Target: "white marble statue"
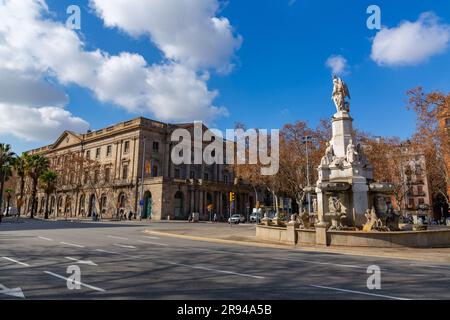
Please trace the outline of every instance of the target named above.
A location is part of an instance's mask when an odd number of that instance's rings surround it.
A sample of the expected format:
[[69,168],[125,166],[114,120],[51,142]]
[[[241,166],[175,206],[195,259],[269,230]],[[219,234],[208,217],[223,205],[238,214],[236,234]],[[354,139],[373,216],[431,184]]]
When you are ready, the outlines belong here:
[[347,147],[346,154],[346,159],[349,164],[352,164],[360,160],[359,157],[358,151],[357,151],[355,146],[353,143],[352,139],[351,138]]
[[349,90],[345,82],[340,78],[336,76],[333,76],[333,82],[334,86],[333,88],[332,99],[334,102],[336,106],[337,110],[337,112],[344,111],[350,112],[350,104],[347,100],[346,102],[346,97],[350,99],[350,95]]
[[323,165],[329,165],[333,162],[335,154],[334,156],[334,152],[333,147],[328,141],[327,143],[327,147],[325,152],[325,156],[323,158],[322,156],[321,163]]

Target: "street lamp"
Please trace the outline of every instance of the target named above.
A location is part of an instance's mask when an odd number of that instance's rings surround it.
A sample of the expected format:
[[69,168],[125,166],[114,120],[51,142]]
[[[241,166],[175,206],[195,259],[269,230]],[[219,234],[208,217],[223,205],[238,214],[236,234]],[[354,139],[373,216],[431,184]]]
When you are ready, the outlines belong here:
[[[306,163],[307,179],[307,183],[308,187],[310,187],[309,172],[309,158],[308,141],[309,143],[312,139],[312,137],[310,136],[304,136],[302,139],[303,144],[305,144],[306,152]],[[308,213],[311,214],[311,201],[310,192],[307,193],[308,205]]]
[[145,204],[143,198],[144,185],[145,167],[145,163],[146,143],[146,137],[143,137],[143,153],[142,157],[141,174],[141,181],[140,198],[139,202],[140,208],[140,218],[141,220],[143,216],[144,208]]

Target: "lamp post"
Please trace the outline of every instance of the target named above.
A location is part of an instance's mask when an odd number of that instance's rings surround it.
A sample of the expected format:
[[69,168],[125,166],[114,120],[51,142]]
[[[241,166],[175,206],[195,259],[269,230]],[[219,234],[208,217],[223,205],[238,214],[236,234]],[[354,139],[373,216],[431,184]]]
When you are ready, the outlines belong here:
[[143,153],[142,158],[141,177],[141,181],[140,198],[139,202],[140,206],[140,219],[142,219],[144,210],[145,203],[143,200],[144,185],[145,167],[145,163],[146,143],[146,137],[143,137]]
[[[310,187],[309,172],[309,155],[308,142],[310,142],[312,138],[311,136],[304,136],[302,140],[305,145],[306,153],[306,163],[307,179],[307,183],[308,187]],[[311,200],[310,193],[309,190],[307,194],[308,204],[308,213],[311,214]]]

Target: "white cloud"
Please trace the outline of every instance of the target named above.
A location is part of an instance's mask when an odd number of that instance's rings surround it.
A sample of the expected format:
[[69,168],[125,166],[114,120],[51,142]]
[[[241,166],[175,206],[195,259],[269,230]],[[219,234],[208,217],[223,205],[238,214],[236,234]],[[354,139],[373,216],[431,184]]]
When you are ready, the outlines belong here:
[[108,27],[116,27],[133,36],[147,35],[164,54],[166,58],[193,68],[214,68],[220,72],[228,72],[232,67],[232,61],[235,51],[240,47],[242,40],[241,36],[235,36],[228,18],[216,16],[219,9],[219,4],[217,0],[126,0],[90,0],[90,4]]
[[[7,97],[0,96],[1,108],[22,111],[17,113],[8,112],[10,122],[23,128],[24,122],[18,117],[28,109],[35,119],[44,119],[49,110],[56,114],[56,108],[66,104],[57,86],[42,79],[54,79],[63,85],[74,84],[91,90],[101,102],[110,102],[131,112],[149,114],[158,119],[169,121],[211,120],[227,114],[226,109],[214,106],[213,101],[218,93],[207,88],[208,75],[207,68],[213,68],[223,73],[231,69],[234,52],[240,45],[240,37],[234,37],[228,19],[214,16],[218,8],[217,0],[193,1],[122,1],[92,2],[105,20],[105,25],[116,26],[133,35],[148,34],[154,42],[164,53],[168,60],[162,64],[149,65],[141,55],[126,52],[112,56],[100,50],[87,51],[83,42],[75,31],[66,28],[64,24],[53,20],[44,0],[0,0],[0,70],[6,70],[0,83],[0,91],[14,88]],[[66,122],[61,119],[60,124],[71,124],[74,117],[61,107],[57,114],[66,116]],[[17,128],[11,133],[25,137],[28,132],[32,134],[25,138],[32,139],[36,137],[26,128],[22,130]],[[47,128],[57,129],[53,121],[41,121],[41,132],[47,132]],[[34,89],[18,97],[18,93],[26,87]],[[14,75],[17,81],[8,85],[9,75]],[[38,95],[39,88],[48,93],[47,97]],[[48,104],[50,109],[39,108]],[[36,126],[39,121],[31,121]]]
[[20,106],[0,103],[0,134],[10,134],[28,141],[52,141],[65,130],[71,130],[77,132],[84,132],[89,128],[89,124],[80,118],[74,116],[68,111],[58,107],[45,107],[37,108]]
[[68,98],[61,88],[56,85],[42,79],[38,78],[34,75],[29,75],[22,73],[15,72],[11,70],[0,69],[0,102],[13,104],[14,105],[26,105],[32,107],[39,107],[44,105],[63,106],[67,104]]
[[390,28],[385,28],[378,32],[373,40],[371,57],[378,65],[395,66],[414,65],[425,61],[431,57],[446,51],[450,40],[450,25],[441,23],[436,15],[429,12],[421,14],[419,18],[416,22],[405,21],[400,23],[398,27]]
[[326,66],[329,67],[334,75],[342,75],[346,73],[347,73],[348,63],[347,65],[347,60],[341,55],[333,55],[328,58],[326,62]]

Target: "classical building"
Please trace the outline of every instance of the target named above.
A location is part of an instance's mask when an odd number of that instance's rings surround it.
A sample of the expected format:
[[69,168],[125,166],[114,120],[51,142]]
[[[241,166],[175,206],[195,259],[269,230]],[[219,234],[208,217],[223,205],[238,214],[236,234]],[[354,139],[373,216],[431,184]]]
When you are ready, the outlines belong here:
[[[101,129],[82,134],[66,131],[52,144],[41,148],[29,151],[30,154],[42,154],[49,158],[52,169],[58,173],[57,187],[51,194],[49,201],[50,216],[71,217],[90,217],[93,212],[100,213],[102,218],[114,218],[120,214],[132,212],[140,216],[157,220],[168,219],[186,219],[192,212],[198,212],[201,219],[209,219],[210,213],[216,213],[223,219],[229,216],[230,211],[245,214],[248,209],[254,206],[254,196],[250,187],[235,180],[231,165],[216,164],[208,165],[200,164],[192,165],[186,164],[174,165],[171,160],[171,151],[178,142],[171,142],[171,133],[178,128],[184,128],[193,134],[194,124],[168,124],[140,117]],[[38,196],[38,214],[42,215],[45,211],[46,199],[44,190],[40,189]],[[27,196],[25,200],[26,212],[31,211],[31,199],[29,186],[26,191]],[[230,204],[230,192],[235,192],[235,201]]]
[[405,143],[401,145],[402,162],[401,165],[403,172],[403,177],[405,186],[406,194],[403,200],[403,209],[414,211],[422,208],[431,208],[432,203],[431,194],[428,181],[426,163],[425,155],[419,151],[411,147],[409,143]]

